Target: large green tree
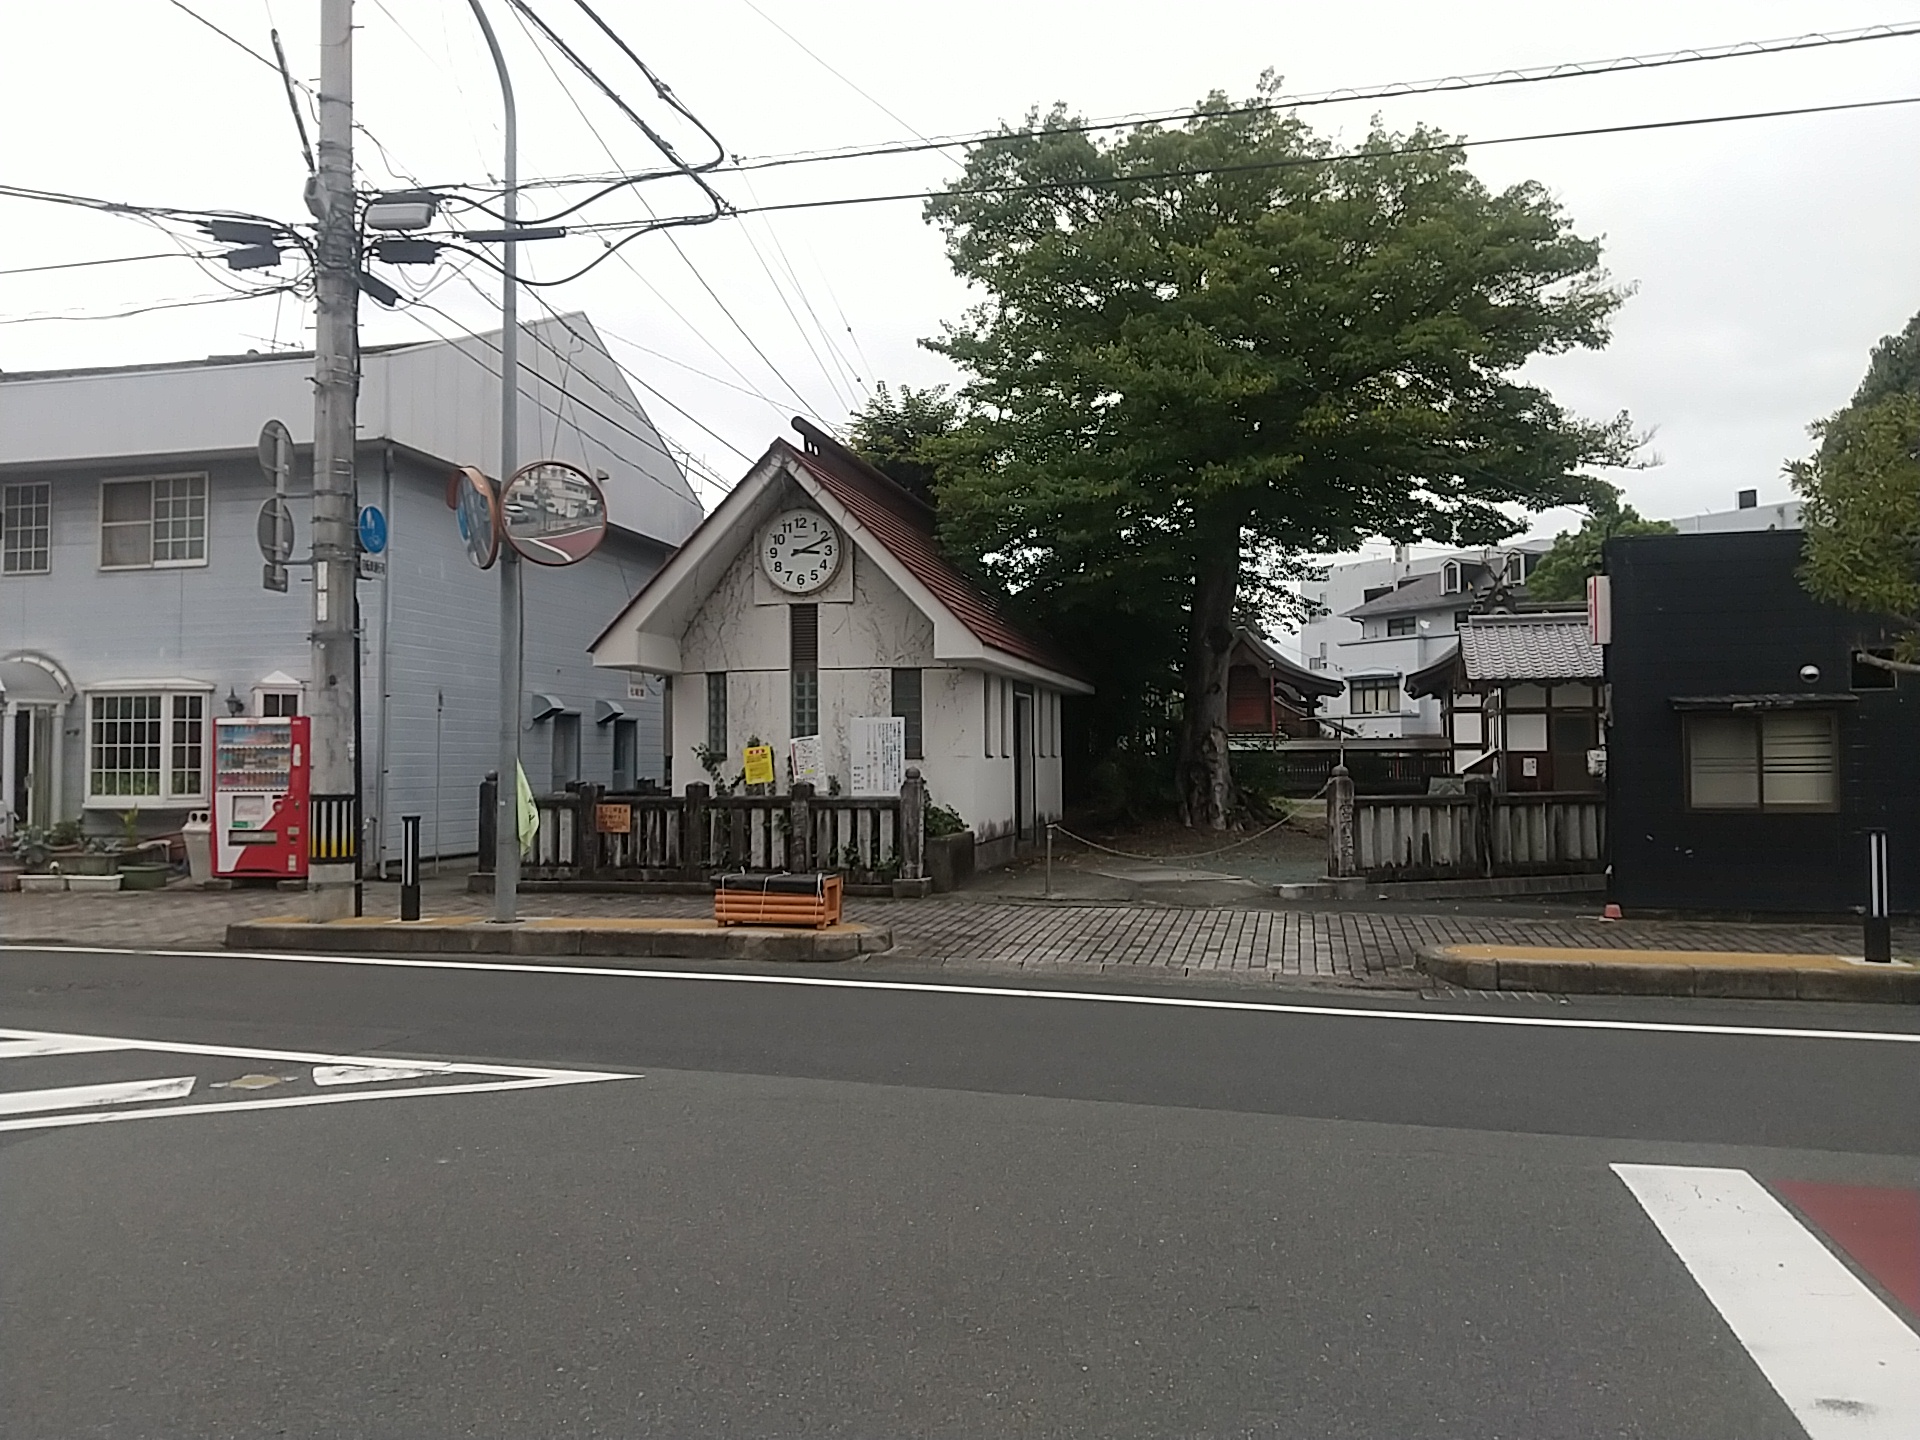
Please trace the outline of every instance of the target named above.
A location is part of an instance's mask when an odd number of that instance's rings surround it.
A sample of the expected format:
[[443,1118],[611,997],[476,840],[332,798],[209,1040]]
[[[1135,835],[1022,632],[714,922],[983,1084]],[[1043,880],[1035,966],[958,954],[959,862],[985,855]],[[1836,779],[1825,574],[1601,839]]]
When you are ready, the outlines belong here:
[[1598,242],[1581,237],[1538,184],[1491,191],[1467,170],[1463,153],[1438,132],[1372,133],[1356,152],[1341,153],[1274,102],[1278,83],[1267,76],[1250,104],[1215,95],[1182,127],[1141,126],[1107,143],[1076,130],[1060,108],[974,149],[964,174],[926,210],[944,230],[950,262],[983,298],[931,345],[963,370],[969,441],[939,486],[943,534],[1015,595],[1101,626],[1145,656],[1172,615],[1178,632],[1179,794],[1189,824],[1226,826],[1235,806],[1225,727],[1226,672],[1234,622],[1272,611],[1307,555],[1348,550],[1370,537],[1486,544],[1516,532],[1515,512],[1566,504],[1587,494],[1582,468],[1625,460],[1632,446],[1624,419],[1589,424],[1517,374],[1535,356],[1602,344],[1622,295],[1600,270]]
[[1677,533],[1671,522],[1644,519],[1631,505],[1625,504],[1618,488],[1604,482],[1596,482],[1595,492],[1586,505],[1587,516],[1578,530],[1558,533],[1552,548],[1542,559],[1525,584],[1530,598],[1552,602],[1569,602],[1584,599],[1587,578],[1601,573],[1605,541],[1622,536]]
[[[1802,581],[1811,593],[1824,600],[1894,621],[1901,630],[1893,658],[1863,654],[1864,661],[1920,674],[1920,459],[1920,395],[1910,388],[1874,386],[1875,372],[1871,370],[1860,399],[1811,429],[1820,446],[1812,457],[1787,467],[1794,485],[1805,500]],[[1876,368],[1885,348],[1875,351]]]

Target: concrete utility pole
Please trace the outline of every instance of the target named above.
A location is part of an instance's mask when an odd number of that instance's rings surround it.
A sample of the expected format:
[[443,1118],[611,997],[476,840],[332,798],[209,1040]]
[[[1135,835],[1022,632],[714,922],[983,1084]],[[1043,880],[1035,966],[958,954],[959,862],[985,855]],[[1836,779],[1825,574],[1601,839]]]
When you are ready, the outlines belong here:
[[318,165],[309,202],[317,218],[315,388],[312,536],[315,620],[311,636],[311,861],[309,873],[314,919],[337,919],[354,913],[360,821],[355,783],[354,735],[358,696],[355,637],[355,588],[357,580],[355,450],[356,445],[358,253],[352,148],[352,0],[321,0]]
[[[500,702],[494,871],[494,922],[507,923],[517,919],[517,890],[521,856],[518,835],[518,784],[522,673],[522,600],[519,556],[509,543],[499,546],[500,592]],[[517,114],[510,77],[499,42],[479,0],[468,0],[495,64],[503,102],[504,168],[501,328],[501,450],[497,483],[503,488],[518,466],[517,249]]]

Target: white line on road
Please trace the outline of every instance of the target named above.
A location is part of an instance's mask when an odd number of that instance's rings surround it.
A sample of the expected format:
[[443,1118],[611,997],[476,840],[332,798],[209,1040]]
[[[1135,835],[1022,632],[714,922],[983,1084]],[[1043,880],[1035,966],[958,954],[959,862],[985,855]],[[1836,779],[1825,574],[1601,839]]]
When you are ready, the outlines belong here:
[[186,1116],[215,1116],[255,1110],[295,1108],[357,1102],[528,1090],[640,1078],[637,1074],[607,1074],[581,1072],[511,1080],[497,1080],[467,1084],[293,1096],[262,1100],[180,1105],[144,1111],[92,1111],[83,1113],[0,1120],[0,1132],[136,1120],[162,1119]]
[[331,1086],[392,1081],[448,1073],[443,1069],[435,1067],[362,1064],[316,1065],[313,1070],[314,1084],[321,1086]]
[[0,952],[146,956],[468,972],[715,983],[1059,1001],[1211,1011],[1533,1029],[1920,1044],[1920,1032],[1754,1026],[1478,1014],[1443,1011],[1225,1000],[1112,992],[709,971],[682,971],[618,967],[279,952],[143,950],[123,947],[0,945]]
[[123,1041],[100,1037],[72,1036],[45,1036],[25,1039],[0,1039],[0,1060],[80,1053],[96,1053],[136,1048]]
[[163,1079],[118,1082],[14,1092],[0,1092],[0,1115],[16,1115],[58,1110],[80,1109],[93,1106],[129,1104],[176,1099],[189,1095],[195,1086],[195,1076]]
[[1812,1440],[1909,1440],[1920,1433],[1920,1339],[1745,1170],[1615,1163],[1613,1167]]

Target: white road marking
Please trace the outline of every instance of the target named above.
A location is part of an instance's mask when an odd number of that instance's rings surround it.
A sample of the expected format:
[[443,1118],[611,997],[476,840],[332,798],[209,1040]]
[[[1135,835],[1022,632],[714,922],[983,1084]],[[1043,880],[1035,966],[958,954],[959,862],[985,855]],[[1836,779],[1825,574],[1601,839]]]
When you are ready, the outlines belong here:
[[[220,1115],[249,1110],[296,1108],[368,1100],[444,1096],[534,1089],[642,1078],[633,1072],[605,1072],[467,1062],[456,1063],[197,1044],[182,1042],[0,1029],[0,1044],[19,1044],[23,1054],[58,1054],[89,1049],[150,1051],[168,1054],[227,1057],[314,1065],[317,1083],[335,1085],[386,1079],[440,1077],[460,1083],[168,1106],[129,1111],[88,1110],[56,1114],[34,1113],[56,1108],[181,1098],[192,1092],[194,1078],[0,1094],[0,1115],[15,1114],[21,1118],[0,1119],[0,1132],[182,1116]],[[126,1092],[122,1097],[49,1101],[45,1098],[107,1092]],[[158,1094],[152,1088],[161,1086],[181,1087]],[[328,1070],[345,1079],[320,1079]]]
[[1016,987],[708,971],[683,971],[618,967],[277,952],[140,950],[131,948],[0,944],[0,952],[128,955],[532,975],[547,975],[951,995],[971,997],[1025,999],[1179,1009],[1531,1029],[1920,1044],[1920,1032],[1728,1025],[1571,1018],[1229,1000]]
[[1615,1163],[1616,1171],[1812,1440],[1909,1440],[1920,1433],[1920,1338],[1745,1170]]
[[104,1052],[134,1048],[121,1041],[96,1037],[72,1036],[50,1036],[37,1038],[0,1040],[0,1060],[77,1053]]
[[106,1105],[131,1104],[182,1098],[192,1092],[197,1077],[189,1076],[164,1079],[119,1082],[0,1093],[0,1115],[14,1115]]
[[313,1070],[314,1084],[321,1086],[333,1086],[391,1081],[447,1073],[439,1069],[424,1066],[377,1065],[367,1064],[316,1065]]

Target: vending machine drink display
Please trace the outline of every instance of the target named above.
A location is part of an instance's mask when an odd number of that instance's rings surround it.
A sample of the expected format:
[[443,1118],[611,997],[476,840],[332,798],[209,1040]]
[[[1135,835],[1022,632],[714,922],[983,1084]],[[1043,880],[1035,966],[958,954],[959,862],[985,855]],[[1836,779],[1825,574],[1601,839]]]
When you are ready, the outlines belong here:
[[216,760],[213,823],[213,871],[219,878],[306,878],[309,858],[308,811],[310,764],[309,717],[214,719]]

